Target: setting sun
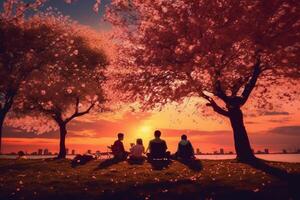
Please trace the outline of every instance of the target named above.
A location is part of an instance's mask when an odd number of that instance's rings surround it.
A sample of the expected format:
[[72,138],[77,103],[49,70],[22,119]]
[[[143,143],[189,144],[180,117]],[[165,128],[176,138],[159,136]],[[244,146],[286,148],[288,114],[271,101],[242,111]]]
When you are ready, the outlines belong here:
[[140,138],[143,139],[144,144],[148,144],[149,140],[153,137],[153,131],[154,131],[153,127],[152,127],[148,125],[144,125],[140,126],[137,130],[137,132],[135,132],[133,138],[134,136],[134,139]]

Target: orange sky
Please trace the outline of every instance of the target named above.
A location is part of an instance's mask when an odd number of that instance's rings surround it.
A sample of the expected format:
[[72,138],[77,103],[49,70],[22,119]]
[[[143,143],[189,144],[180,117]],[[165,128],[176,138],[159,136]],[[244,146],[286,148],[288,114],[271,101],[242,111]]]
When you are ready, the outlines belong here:
[[[140,137],[144,139],[144,144],[147,144],[155,129],[162,129],[162,137],[166,140],[170,150],[174,152],[180,136],[182,133],[186,133],[194,146],[204,152],[211,152],[223,148],[227,151],[233,150],[233,137],[230,126],[227,119],[221,118],[213,119],[203,116],[195,107],[195,101],[189,100],[179,107],[180,112],[173,106],[169,106],[160,112],[146,113],[133,113],[129,110],[107,115],[85,116],[74,121],[68,126],[69,130],[66,141],[68,149],[74,149],[78,152],[83,153],[88,149],[106,151],[106,146],[113,143],[118,132],[125,132],[125,145],[128,150],[130,143],[134,142],[136,138]],[[280,151],[284,148],[289,150],[293,150],[300,147],[300,103],[297,103],[293,106],[287,106],[264,113],[262,116],[255,116],[248,111],[245,111],[245,122],[253,149],[259,149],[269,148],[271,151]],[[58,152],[58,132],[52,132],[39,135],[6,126],[4,129],[4,134],[2,150],[7,153],[20,150],[31,152],[35,151],[39,148],[47,148],[54,152]],[[110,26],[99,19],[103,15],[104,6],[110,2],[104,0],[98,15],[91,11],[94,1],[76,1],[72,4],[66,4],[62,1],[48,1],[45,7],[50,6],[56,8],[64,14],[68,15],[82,24],[90,26],[96,30],[106,31],[110,31]],[[216,118],[217,114],[213,113],[212,117]]]
[[[141,112],[133,112],[127,110],[101,115],[91,115],[80,118],[68,125],[69,130],[66,142],[67,148],[76,150],[76,152],[83,153],[90,149],[94,151],[98,150],[102,151],[106,151],[108,145],[112,144],[118,132],[125,132],[125,138],[124,143],[127,150],[131,143],[135,142],[136,138],[142,138],[146,147],[152,137],[154,130],[159,129],[162,131],[162,136],[167,142],[169,149],[174,153],[181,134],[186,133],[193,144],[195,148],[199,148],[201,152],[211,152],[223,148],[227,151],[233,151],[233,138],[230,125],[227,119],[218,117],[216,113],[212,113],[213,118],[202,116],[201,112],[195,110],[195,102],[200,101],[197,99],[188,101],[176,108],[172,105],[168,106],[160,112],[145,113]],[[295,106],[286,106],[279,110],[266,112],[261,116],[250,115],[246,111],[245,122],[253,148],[262,150],[265,148],[269,148],[271,152],[280,151],[284,148],[291,151],[300,148],[300,116],[299,109],[295,109]],[[30,152],[35,151],[39,148],[47,148],[53,152],[58,152],[58,132],[53,132],[37,135],[32,133],[6,127],[4,131],[3,152],[8,153],[14,151],[22,150]]]

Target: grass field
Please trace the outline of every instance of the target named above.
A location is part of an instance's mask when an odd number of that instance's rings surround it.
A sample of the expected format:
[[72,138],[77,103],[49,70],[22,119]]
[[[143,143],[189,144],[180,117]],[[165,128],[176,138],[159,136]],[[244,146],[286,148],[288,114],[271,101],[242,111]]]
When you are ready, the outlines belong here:
[[135,199],[221,199],[295,199],[299,197],[299,189],[296,187],[299,181],[300,167],[300,163],[296,164],[275,162],[267,162],[268,168],[257,169],[248,165],[239,163],[234,160],[224,160],[220,161],[206,160],[201,161],[203,167],[201,171],[193,171],[181,163],[174,161],[168,168],[161,170],[153,170],[149,162],[142,165],[130,165],[125,161],[111,166],[104,169],[99,169],[98,166],[101,161],[97,160],[91,161],[84,165],[72,168],[69,160],[14,160],[0,159],[0,200],[17,199],[52,199],[56,200],[61,199],[126,199],[130,200]]

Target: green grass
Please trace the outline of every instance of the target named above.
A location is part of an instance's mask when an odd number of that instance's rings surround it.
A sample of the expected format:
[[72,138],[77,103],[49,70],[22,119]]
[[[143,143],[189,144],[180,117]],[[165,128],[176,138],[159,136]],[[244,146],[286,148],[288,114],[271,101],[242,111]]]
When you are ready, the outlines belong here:
[[91,161],[85,165],[72,168],[69,160],[14,160],[0,159],[0,199],[56,199],[108,199],[112,200],[117,199],[184,199],[267,199],[286,199],[297,198],[297,191],[293,190],[294,184],[298,182],[297,178],[300,172],[300,163],[298,164],[275,162],[268,162],[268,165],[281,169],[293,175],[291,177],[295,178],[296,182],[289,182],[281,177],[277,177],[260,170],[253,168],[248,165],[239,163],[233,160],[211,161],[213,160],[202,160],[203,169],[198,172],[192,171],[184,165],[175,161],[166,169],[160,171],[152,170],[151,166],[148,162],[142,165],[130,165],[126,162],[122,162],[111,166],[105,169],[98,169],[99,160]]

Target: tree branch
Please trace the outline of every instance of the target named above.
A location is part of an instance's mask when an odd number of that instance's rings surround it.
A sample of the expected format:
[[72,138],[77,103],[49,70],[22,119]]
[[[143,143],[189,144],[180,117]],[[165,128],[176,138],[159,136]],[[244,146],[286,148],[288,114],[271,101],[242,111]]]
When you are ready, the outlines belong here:
[[90,112],[90,111],[95,105],[95,103],[91,103],[91,104],[85,111],[79,112],[79,98],[76,98],[76,106],[74,114],[72,114],[68,119],[67,117],[64,121],[66,122],[64,123],[67,123],[77,117],[82,116]]
[[1,102],[0,106],[0,110],[6,113],[9,111],[12,106],[12,105],[14,101],[14,99],[16,95],[16,91],[12,90],[11,91],[7,91],[4,98],[5,102],[4,100],[3,105]]
[[228,103],[228,98],[224,91],[223,90],[221,86],[221,83],[219,79],[220,75],[220,71],[217,71],[216,74],[216,79],[214,87],[216,94],[216,96],[223,100],[226,103]]
[[261,64],[260,57],[259,55],[256,59],[256,63],[254,64],[252,76],[251,77],[246,85],[242,94],[242,101],[241,105],[244,105],[249,97],[251,93],[255,86],[259,76],[260,75],[262,71],[260,67]]
[[240,77],[232,87],[231,90],[232,93],[231,96],[236,96],[240,89],[242,85],[243,81],[242,77],[241,79]]
[[80,102],[79,97],[76,97],[75,111],[75,113],[78,113],[79,111],[79,104]]
[[187,76],[193,84],[194,87],[196,87],[196,89],[200,97],[202,97],[208,101],[209,103],[205,104],[208,106],[211,106],[215,112],[216,112],[224,116],[228,117],[229,115],[228,111],[225,110],[218,105],[217,104],[213,99],[204,93],[203,92],[199,86],[197,85],[192,77],[189,73],[186,73]]
[[212,98],[207,96],[208,95],[204,95],[207,97],[203,97],[209,101],[210,102],[205,105],[210,106],[211,106],[215,112],[216,112],[224,116],[229,117],[229,115],[228,111],[225,110],[218,105],[217,104]]
[[217,80],[215,84],[216,96],[220,98],[221,99],[226,103],[228,102],[228,98],[227,96],[223,90],[221,86],[221,84],[220,80]]
[[35,102],[35,104],[39,110],[47,115],[50,115],[52,119],[53,118],[58,124],[60,124],[64,123],[64,120],[62,119],[62,115],[60,111],[53,109],[47,109],[42,106],[42,105],[37,102],[36,104]]

